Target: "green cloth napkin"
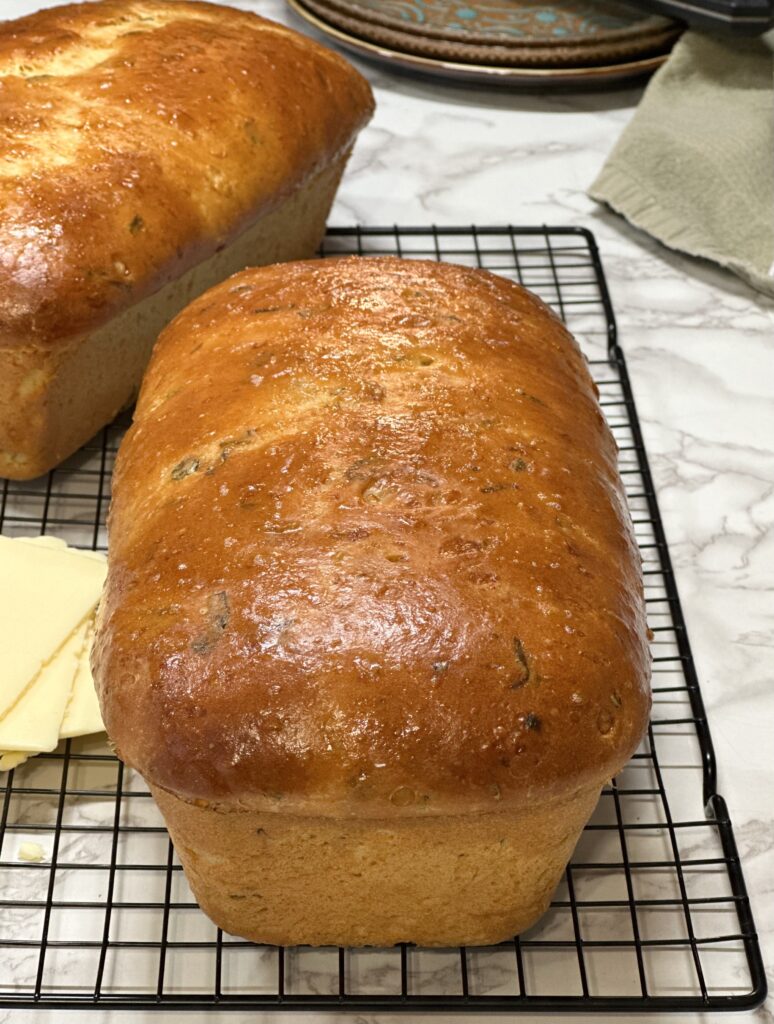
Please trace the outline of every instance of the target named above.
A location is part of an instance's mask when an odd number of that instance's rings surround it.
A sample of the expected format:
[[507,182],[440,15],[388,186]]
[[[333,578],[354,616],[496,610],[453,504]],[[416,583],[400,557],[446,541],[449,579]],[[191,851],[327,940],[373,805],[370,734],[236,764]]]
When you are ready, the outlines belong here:
[[640,105],[588,193],[595,199],[606,203],[633,223],[671,248],[714,261],[738,274],[759,290],[774,296],[774,31],[759,39],[723,39],[687,31],[676,45],[671,56],[650,82]]

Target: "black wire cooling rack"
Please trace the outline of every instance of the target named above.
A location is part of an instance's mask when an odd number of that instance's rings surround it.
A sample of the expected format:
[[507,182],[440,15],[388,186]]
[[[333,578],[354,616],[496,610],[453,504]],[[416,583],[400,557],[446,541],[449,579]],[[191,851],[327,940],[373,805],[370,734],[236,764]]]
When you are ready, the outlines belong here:
[[[605,790],[546,916],[528,932],[498,947],[437,950],[400,947],[388,950],[259,947],[222,934],[197,908],[143,779],[115,760],[101,736],[66,742],[53,754],[40,756],[3,778],[5,792],[0,821],[0,1005],[54,1007],[195,1007],[340,1010],[673,1010],[742,1009],[758,1004],[767,985],[726,803],[717,792],[713,749],[625,364],[595,241],[588,231],[570,228],[470,228],[331,229],[322,254],[377,253],[447,260],[488,268],[529,286],[557,309],[584,347],[600,391],[601,404],[619,443],[621,468],[643,557],[654,658],[652,722],[645,740],[624,772]],[[123,416],[59,469],[32,483],[3,483],[0,505],[0,529],[9,535],[56,534],[77,545],[104,550],[112,464],[128,418]],[[42,846],[42,862],[20,861],[19,845],[26,840]]]

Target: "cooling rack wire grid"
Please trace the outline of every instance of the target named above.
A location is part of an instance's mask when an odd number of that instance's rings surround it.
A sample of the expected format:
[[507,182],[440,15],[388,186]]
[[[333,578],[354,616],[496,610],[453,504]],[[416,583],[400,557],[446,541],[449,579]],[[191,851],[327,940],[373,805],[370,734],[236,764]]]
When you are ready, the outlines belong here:
[[[320,254],[387,254],[452,261],[488,269],[525,284],[556,309],[581,343],[599,389],[602,407],[620,447],[620,463],[644,564],[649,620],[653,633],[653,716],[646,738],[626,769],[606,788],[546,916],[525,935],[495,947],[436,950],[400,947],[388,950],[260,947],[223,934],[197,909],[157,810],[141,778],[113,758],[102,736],[69,741],[4,776],[0,824],[0,1006],[158,1007],[371,1010],[633,1010],[739,1009],[756,1005],[765,995],[765,976],[725,800],[716,792],[714,753],[632,394],[596,244],[589,231],[571,228],[402,228],[330,229]],[[35,482],[4,482],[0,487],[0,531],[10,536],[50,533],[83,547],[105,550],[112,467],[129,416],[123,415],[56,471]],[[18,860],[18,848],[25,841],[40,843],[45,857],[39,864]]]

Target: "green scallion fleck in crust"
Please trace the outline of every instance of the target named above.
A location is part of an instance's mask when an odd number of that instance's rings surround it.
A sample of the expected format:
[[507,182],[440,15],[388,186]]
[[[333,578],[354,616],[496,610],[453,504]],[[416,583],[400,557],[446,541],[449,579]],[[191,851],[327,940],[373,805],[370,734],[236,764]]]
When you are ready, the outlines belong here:
[[174,481],[179,481],[192,474],[196,473],[199,467],[199,459],[194,457],[190,457],[181,461],[172,469],[171,476]]

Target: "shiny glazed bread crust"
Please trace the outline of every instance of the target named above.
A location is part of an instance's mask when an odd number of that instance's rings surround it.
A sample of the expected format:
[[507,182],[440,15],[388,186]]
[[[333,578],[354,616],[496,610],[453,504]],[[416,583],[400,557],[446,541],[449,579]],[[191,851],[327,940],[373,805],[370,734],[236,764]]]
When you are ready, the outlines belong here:
[[338,55],[283,27],[234,8],[183,0],[103,0],[48,9],[0,27],[0,347],[49,347],[108,320],[215,253],[342,155],[373,111],[373,101],[366,81]]
[[110,521],[110,566],[93,660],[104,720],[121,756],[154,784],[190,801],[262,811],[374,818],[525,808],[600,785],[624,764],[643,735],[649,707],[649,663],[640,562],[616,464],[616,450],[579,348],[556,316],[528,291],[494,275],[457,266],[413,261],[349,258],[295,263],[242,272],[194,301],[161,335],[145,379],[134,422],[118,456]]

